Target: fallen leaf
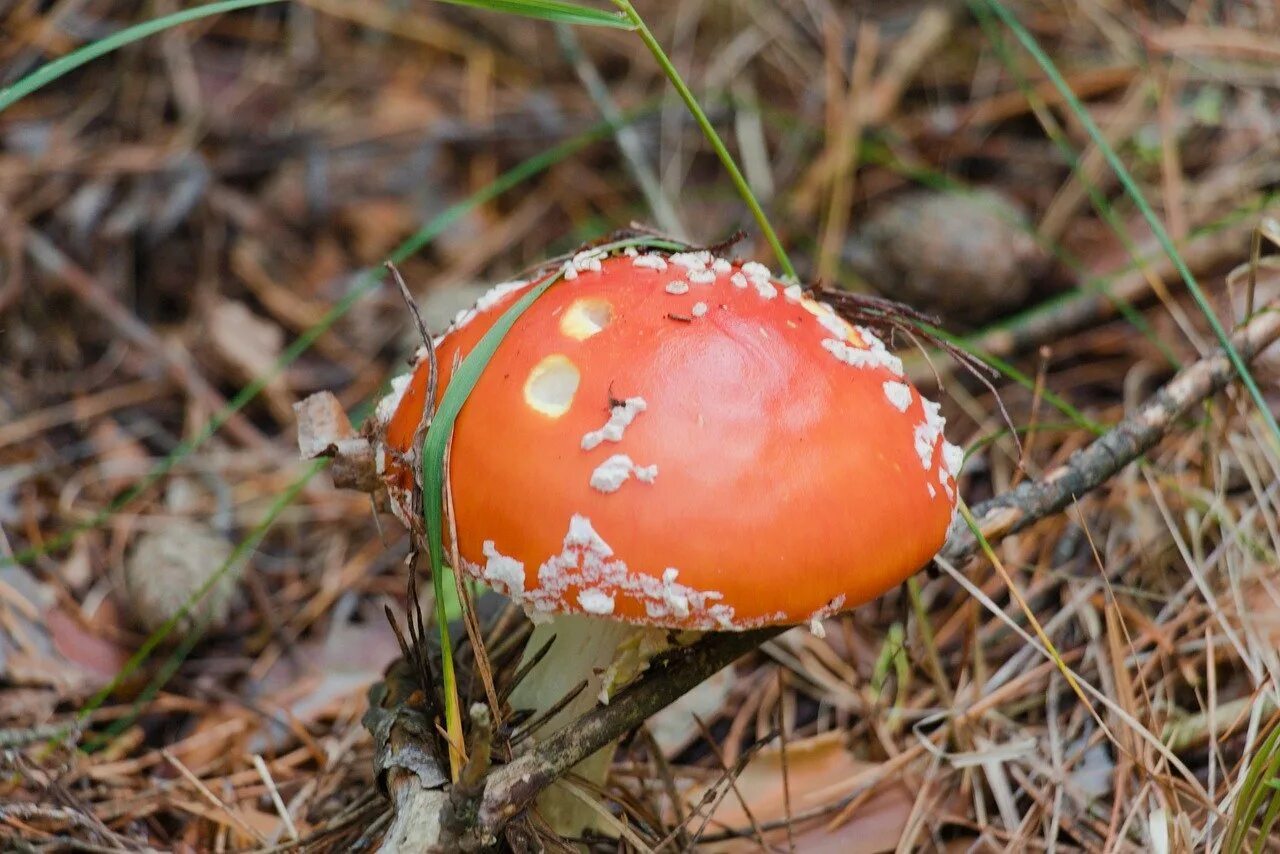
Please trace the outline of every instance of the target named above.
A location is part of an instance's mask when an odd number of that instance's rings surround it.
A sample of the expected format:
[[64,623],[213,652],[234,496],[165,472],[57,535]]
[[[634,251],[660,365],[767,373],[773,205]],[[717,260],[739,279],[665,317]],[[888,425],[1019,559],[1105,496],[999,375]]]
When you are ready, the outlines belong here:
[[[231,300],[221,300],[210,312],[207,325],[208,340],[215,356],[234,374],[236,380],[243,383],[253,382],[272,370],[279,358],[284,342],[284,332],[278,325],[253,313],[242,303]],[[282,423],[288,423],[292,417],[292,400],[282,373],[273,377],[266,385],[264,394],[274,416]]]
[[[877,791],[860,804],[844,824],[830,831],[825,827],[833,816],[795,823],[792,829],[799,851],[847,854],[869,854],[894,850],[905,828],[916,796],[895,774],[875,786]],[[786,785],[789,790],[791,815],[803,813],[856,793],[878,764],[857,759],[844,746],[844,732],[833,731],[798,741],[789,741],[786,746]],[[758,751],[736,779],[736,787],[758,825],[787,819],[781,747],[776,742]],[[708,835],[729,827],[746,833],[746,838],[698,846],[700,850],[714,852],[759,851],[750,820],[732,790],[721,799],[707,826]],[[716,781],[692,788],[685,799],[690,812]],[[773,844],[786,844],[786,829],[765,832],[763,841]]]
[[724,706],[736,682],[736,673],[733,667],[726,667],[704,681],[647,720],[647,727],[665,756],[672,758],[694,741],[702,732],[697,719],[708,720]]

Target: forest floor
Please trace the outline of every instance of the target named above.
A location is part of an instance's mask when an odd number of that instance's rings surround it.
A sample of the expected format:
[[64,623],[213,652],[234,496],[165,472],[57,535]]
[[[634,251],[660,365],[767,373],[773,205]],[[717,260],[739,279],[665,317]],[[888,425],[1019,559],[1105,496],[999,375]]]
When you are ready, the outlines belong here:
[[[330,389],[350,412],[366,411],[417,347],[412,317],[380,268],[392,256],[436,329],[491,283],[636,221],[708,245],[745,229],[736,253],[771,263],[769,248],[688,114],[635,33],[557,25],[427,2],[307,0],[205,18],[106,54],[0,113],[0,839],[14,850],[355,850],[376,846],[390,807],[376,788],[366,692],[401,653],[384,611],[405,623],[407,538],[399,525],[297,453],[294,402]],[[1280,80],[1280,11],[1271,3],[1008,3],[1079,99],[1176,245],[1208,302],[1199,305],[1079,113],[989,5],[691,1],[640,8],[720,130],[807,282],[882,294],[936,315],[958,344],[995,368],[989,387],[941,356],[910,359],[917,384],[943,401],[950,439],[968,451],[959,489],[971,506],[1054,471],[1218,344],[1209,313],[1229,331],[1280,293]],[[738,661],[623,743],[606,796],[628,819],[625,847],[827,851],[1228,850],[1269,846],[1258,810],[1275,798],[1280,687],[1280,443],[1246,389],[1236,382],[1162,426],[1153,448],[1057,511],[956,566],[935,565],[883,599],[827,621],[825,639],[796,628]],[[0,9],[0,88],[80,45],[179,4],[18,0]],[[1280,348],[1257,360],[1253,374],[1271,412],[1280,411]],[[499,602],[481,599],[482,617],[511,621]],[[1256,232],[1262,258],[1248,283]]]

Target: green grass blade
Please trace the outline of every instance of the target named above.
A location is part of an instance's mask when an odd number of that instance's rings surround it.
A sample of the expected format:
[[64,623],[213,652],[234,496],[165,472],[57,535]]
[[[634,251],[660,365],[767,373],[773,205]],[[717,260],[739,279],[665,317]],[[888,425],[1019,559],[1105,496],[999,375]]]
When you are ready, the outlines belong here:
[[600,26],[631,30],[636,28],[622,15],[560,0],[438,0],[450,4],[572,25]]
[[1259,811],[1269,796],[1274,804],[1280,801],[1280,792],[1266,784],[1269,779],[1275,777],[1280,768],[1280,726],[1275,726],[1258,746],[1248,766],[1231,812],[1230,821],[1222,849],[1225,854],[1239,854],[1245,850],[1245,843],[1251,830],[1257,830],[1260,834],[1259,845],[1266,839],[1276,818],[1269,808],[1270,822],[1257,822]]
[[[521,315],[548,289],[562,278],[562,270],[557,270],[527,292],[502,314],[461,363],[443,392],[440,403],[427,430],[422,449],[424,506],[423,510],[442,654],[442,679],[445,684],[444,691],[446,726],[451,743],[461,740],[461,721],[456,694],[453,689],[455,683],[446,609],[443,506],[445,491],[445,458],[456,420],[472,390],[505,337]],[[642,237],[628,239],[596,247],[597,251],[607,251],[631,245],[645,245],[675,250],[686,247],[666,240]],[[459,759],[451,749],[450,762],[456,780]]]
[[284,0],[221,0],[215,2],[177,12],[131,26],[75,50],[65,56],[41,66],[11,86],[0,90],[0,113],[26,96],[82,65],[132,43],[185,23],[226,12],[281,2]]
[[1160,220],[1148,203],[1130,173],[1052,61],[1031,34],[1008,10],[1000,0],[970,0],[971,5],[982,3],[996,15],[1035,60],[1081,123],[1150,228],[1157,241],[1170,259],[1256,406],[1260,416],[1268,428],[1276,444],[1280,446],[1280,426],[1247,366],[1231,343],[1228,335]]
[[461,767],[461,758],[452,745],[461,743],[462,731],[445,603],[443,536],[443,511],[445,455],[457,416],[471,391],[504,337],[521,314],[563,274],[556,272],[524,295],[502,315],[461,363],[445,390],[438,408],[429,426],[423,446],[423,508],[441,648],[442,674],[446,727],[450,742],[450,764],[455,782]]

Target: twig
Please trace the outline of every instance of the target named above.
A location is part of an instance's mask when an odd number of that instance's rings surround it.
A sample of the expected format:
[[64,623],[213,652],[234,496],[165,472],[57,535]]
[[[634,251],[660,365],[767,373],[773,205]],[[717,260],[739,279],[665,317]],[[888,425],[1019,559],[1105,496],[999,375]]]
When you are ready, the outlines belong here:
[[[292,818],[281,797],[270,771],[261,756],[255,753],[251,758],[256,771],[266,786],[274,807],[281,819],[284,829],[292,840],[296,841],[300,838]],[[278,830],[274,837],[278,838]]]
[[[1151,448],[1172,429],[1175,422],[1203,400],[1224,388],[1235,377],[1234,369],[1226,353],[1221,349],[1182,370],[1135,412],[1087,446],[1071,456],[1067,462],[1034,481],[1024,481],[1015,488],[974,508],[974,516],[984,536],[991,539],[1017,532],[1039,519],[1057,512],[1118,472]],[[1270,303],[1232,336],[1233,345],[1247,363],[1280,336],[1280,303]],[[953,526],[941,556],[953,562],[967,558],[976,548],[976,539],[960,519]]]
[[218,811],[227,816],[240,830],[263,846],[267,845],[268,841],[240,815],[239,810],[225,803],[219,798],[180,760],[166,749],[161,749],[161,756],[172,765],[197,791],[204,798]]
[[462,843],[477,846],[496,835],[505,824],[563,772],[642,722],[654,712],[666,706],[711,675],[768,639],[782,632],[785,627],[772,627],[741,633],[717,633],[682,651],[678,658],[655,661],[644,678],[620,692],[607,706],[600,707],[545,739],[532,750],[491,774],[480,799],[473,828]]

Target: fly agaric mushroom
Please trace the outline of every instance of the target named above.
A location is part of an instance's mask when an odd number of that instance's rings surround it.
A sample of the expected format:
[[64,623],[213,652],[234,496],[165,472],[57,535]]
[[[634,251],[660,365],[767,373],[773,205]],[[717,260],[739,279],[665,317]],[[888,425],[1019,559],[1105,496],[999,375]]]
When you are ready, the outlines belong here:
[[[590,688],[547,723],[566,723],[609,692],[623,652],[638,657],[634,625],[693,630],[741,630],[765,625],[807,623],[820,634],[823,618],[877,597],[924,565],[942,544],[954,509],[960,450],[944,441],[938,405],[923,398],[905,378],[902,364],[875,335],[773,278],[761,263],[734,263],[703,252],[663,253],[629,248],[621,255],[588,249],[551,274],[564,277],[534,302],[501,342],[456,419],[448,466],[459,568],[521,604],[537,624],[525,655],[540,650],[553,634],[557,642],[510,696],[513,707],[540,713],[586,679]],[[417,513],[408,499],[411,476],[402,460],[414,452],[428,382],[428,360],[423,357],[379,408],[380,465],[399,514]],[[501,284],[458,318],[436,344],[440,388],[498,317],[536,281]],[[543,814],[561,833],[577,834],[585,822],[542,799]],[[589,768],[578,772],[603,779],[610,751]]]

